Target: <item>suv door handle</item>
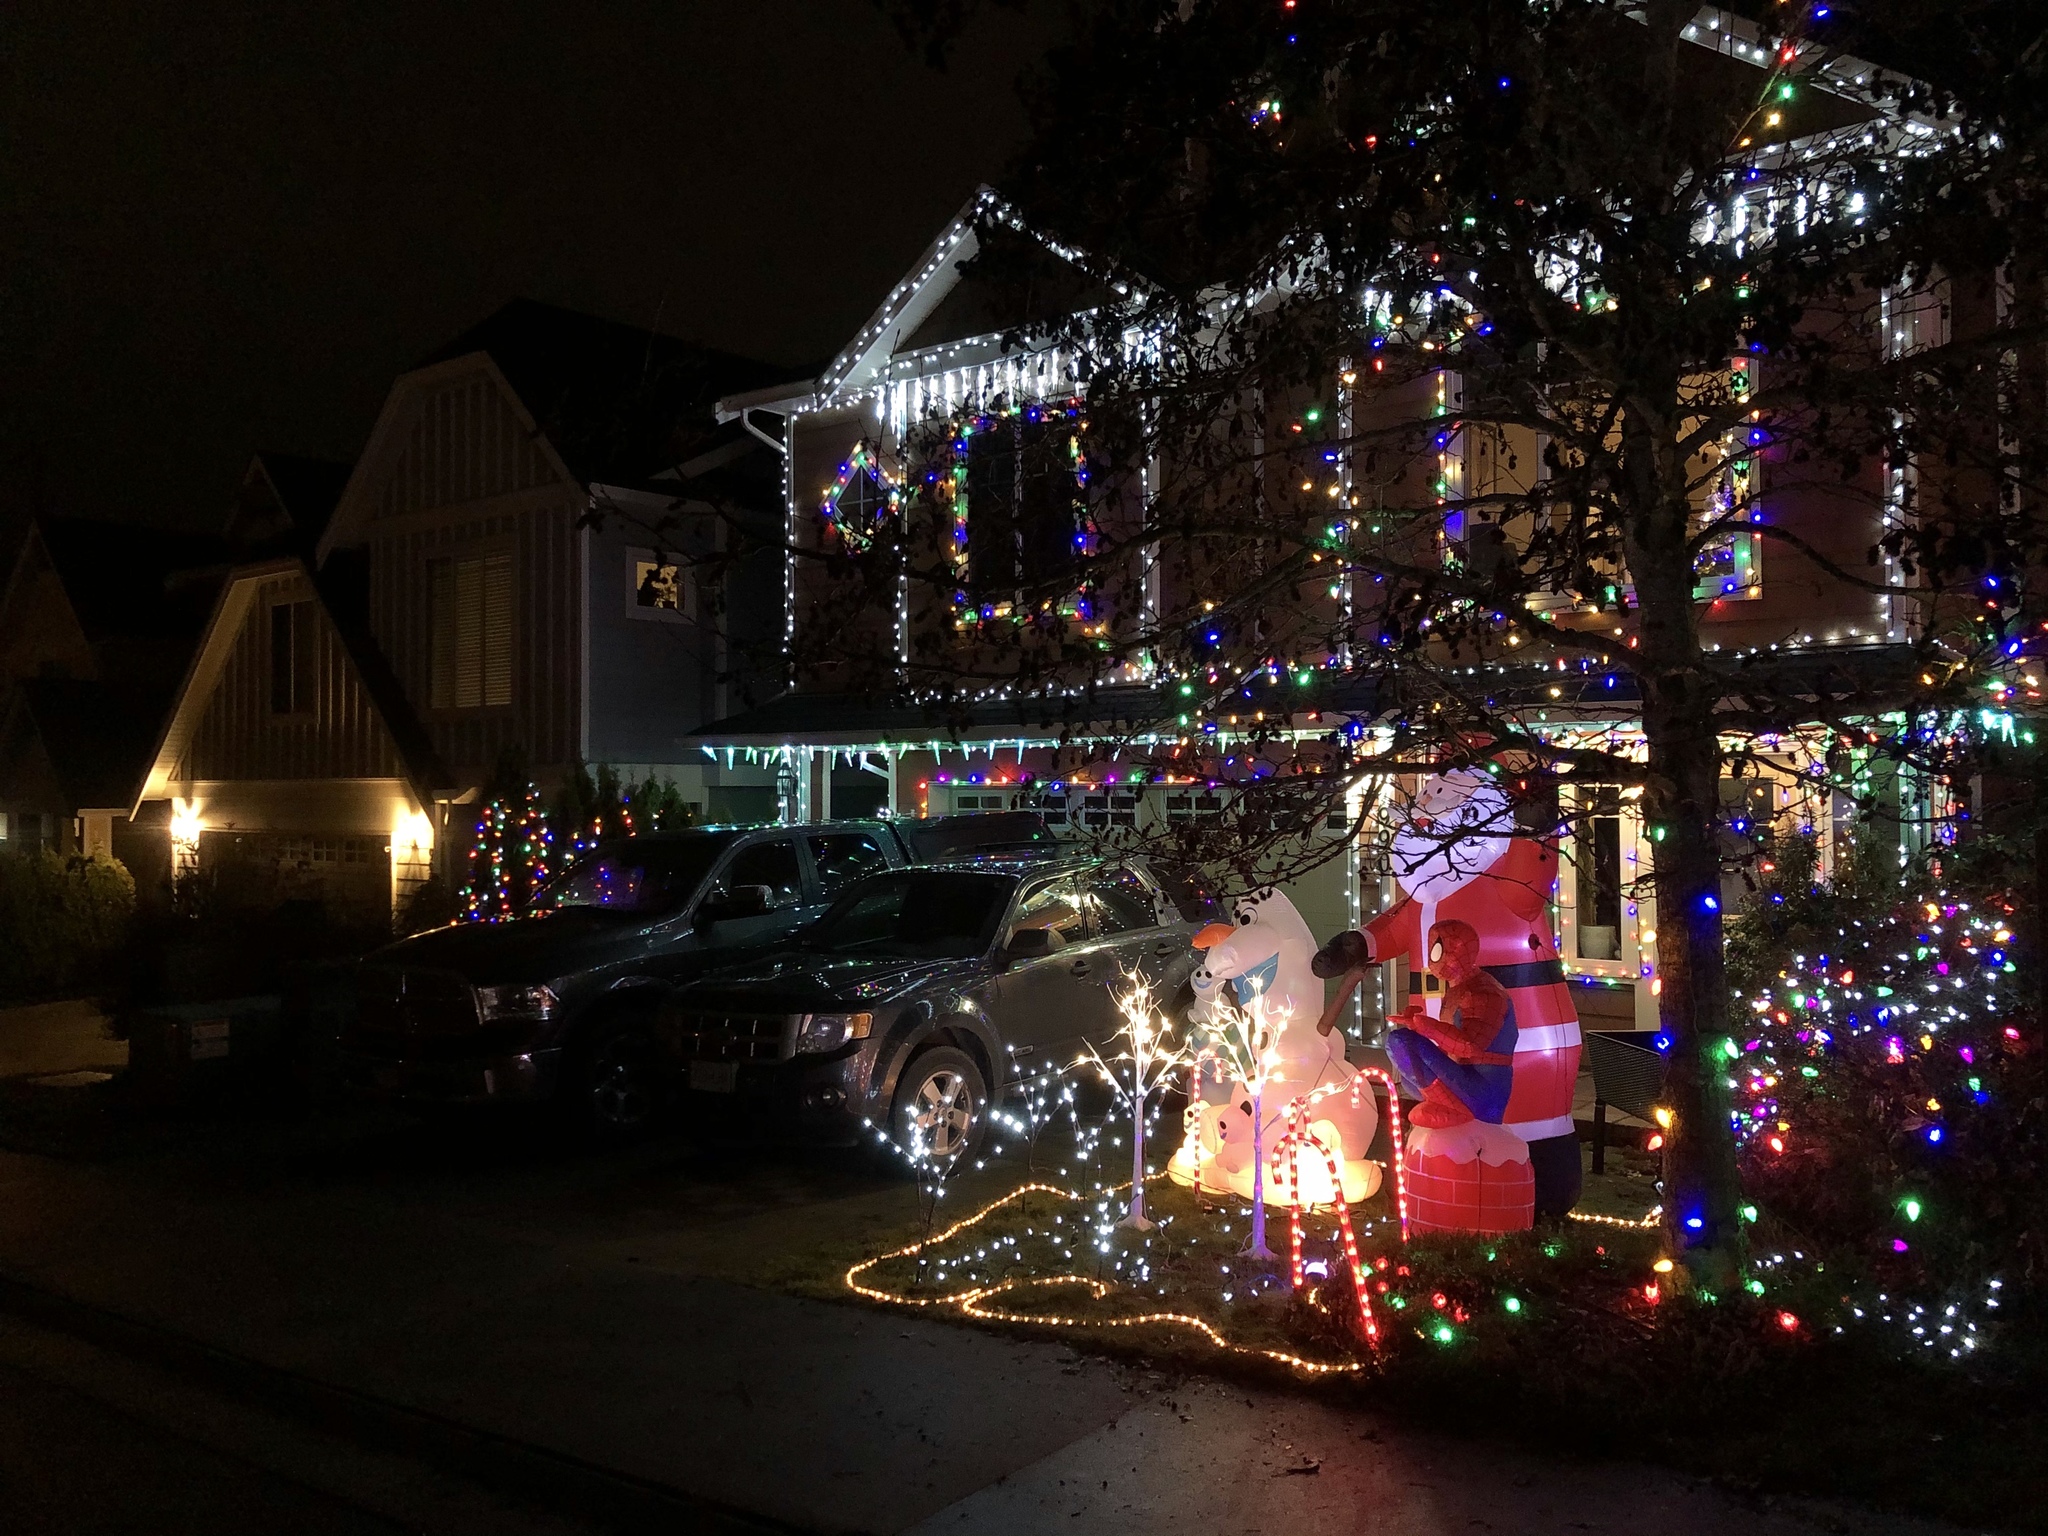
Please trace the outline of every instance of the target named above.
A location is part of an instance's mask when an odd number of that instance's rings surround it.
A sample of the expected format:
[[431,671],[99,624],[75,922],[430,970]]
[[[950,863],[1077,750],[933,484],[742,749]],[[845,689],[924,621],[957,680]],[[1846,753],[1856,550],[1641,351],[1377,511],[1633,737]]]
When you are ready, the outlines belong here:
[[1078,979],[1086,978],[1090,972],[1089,962],[1084,958],[1077,958],[1069,965],[1069,974]]
[[1162,940],[1155,943],[1152,952],[1157,956],[1163,958],[1174,956],[1183,947],[1170,941]]

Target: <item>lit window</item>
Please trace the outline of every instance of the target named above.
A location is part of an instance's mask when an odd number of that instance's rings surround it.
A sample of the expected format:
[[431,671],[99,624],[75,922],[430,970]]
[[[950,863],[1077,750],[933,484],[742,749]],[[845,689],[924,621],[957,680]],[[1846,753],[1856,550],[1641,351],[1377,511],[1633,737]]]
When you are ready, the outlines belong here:
[[647,615],[682,614],[685,610],[684,586],[679,565],[665,560],[659,552],[634,551],[632,555],[633,601],[636,611]]

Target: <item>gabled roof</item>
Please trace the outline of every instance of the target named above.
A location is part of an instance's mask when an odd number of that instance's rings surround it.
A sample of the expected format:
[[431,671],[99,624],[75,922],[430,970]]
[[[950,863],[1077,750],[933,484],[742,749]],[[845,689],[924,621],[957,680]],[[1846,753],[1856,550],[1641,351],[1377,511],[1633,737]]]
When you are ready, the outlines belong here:
[[31,534],[47,553],[89,641],[96,643],[112,637],[190,638],[205,616],[211,580],[227,564],[227,549],[219,537],[84,519],[38,518]]
[[673,466],[713,424],[713,404],[721,394],[758,388],[788,376],[786,368],[530,299],[519,297],[419,362],[420,369],[478,353],[488,354],[573,474],[585,483],[639,484]]
[[302,557],[284,557],[239,567],[230,572],[169,711],[155,718],[162,720],[134,797],[132,815],[145,801],[169,795],[171,776],[195,736],[207,706],[232,655],[239,633],[264,581],[298,573],[309,577],[317,598],[344,645],[356,673],[393,742],[410,788],[423,805],[446,779],[426,734],[408,705],[394,673],[369,634],[359,590],[363,573],[349,558],[332,563],[334,570],[315,575]]
[[349,478],[350,465],[275,451],[260,451],[251,458],[225,529],[225,540],[242,560],[310,551],[318,545]]
[[[815,399],[821,404],[863,392],[881,378],[891,357],[904,351],[982,335],[993,336],[1034,321],[1075,313],[1106,300],[1109,291],[1082,267],[1077,254],[1028,226],[993,189],[983,185],[950,222],[818,380]],[[1000,292],[961,268],[983,252],[986,231],[1013,234],[1017,248],[1003,253],[1010,261],[1030,261],[1024,311],[1017,311],[1015,292],[1006,284]]]
[[6,733],[10,742],[17,739],[23,718],[33,729],[63,794],[65,811],[128,809],[135,798],[167,700],[165,690],[127,679],[111,682],[32,678],[17,685],[10,704],[15,716]]
[[[659,489],[718,431],[715,405],[721,390],[755,388],[787,370],[633,327],[525,299],[514,301],[427,358],[395,382],[314,554],[322,566],[337,549],[361,541],[380,482],[402,451],[430,391],[481,372],[495,383],[515,424],[553,476],[566,486]],[[779,504],[779,470],[772,503]]]

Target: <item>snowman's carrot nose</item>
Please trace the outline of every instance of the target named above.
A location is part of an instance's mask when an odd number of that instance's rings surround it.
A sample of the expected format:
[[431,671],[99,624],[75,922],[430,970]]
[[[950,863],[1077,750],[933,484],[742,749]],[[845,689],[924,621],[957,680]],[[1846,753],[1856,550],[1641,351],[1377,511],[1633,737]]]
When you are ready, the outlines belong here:
[[1224,922],[1214,922],[1200,929],[1190,940],[1192,947],[1203,950],[1213,947],[1229,938],[1236,930],[1232,924]]

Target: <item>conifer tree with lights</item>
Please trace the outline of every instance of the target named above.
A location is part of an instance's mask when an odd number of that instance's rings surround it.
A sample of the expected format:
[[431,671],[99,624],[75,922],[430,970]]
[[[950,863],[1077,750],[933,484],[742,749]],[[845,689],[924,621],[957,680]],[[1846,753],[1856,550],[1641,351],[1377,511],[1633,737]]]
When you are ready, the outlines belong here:
[[[1731,824],[1720,781],[1796,737],[1818,806],[1872,804],[1903,771],[1962,786],[1985,729],[2030,744],[2044,611],[2028,576],[2043,554],[2048,485],[2048,207],[2041,15],[2017,3],[1773,4],[1750,19],[1677,1],[1497,0],[1424,8],[1391,0],[1110,0],[1086,10],[1036,90],[1033,141],[985,216],[979,278],[1042,315],[1043,236],[1096,285],[1070,317],[1022,325],[1010,340],[1078,358],[1073,400],[971,404],[898,444],[889,516],[833,549],[854,603],[905,590],[899,643],[873,647],[871,684],[949,708],[1000,692],[1075,716],[1119,686],[1119,770],[1141,781],[1190,774],[1234,791],[1224,813],[1149,833],[1161,851],[1273,874],[1332,814],[1356,819],[1362,776],[1488,766],[1554,825],[1587,803],[1578,786],[1619,786],[1647,826],[1660,1032],[1667,1049],[1665,1211],[1677,1289],[1729,1295],[1741,1284],[1745,1237],[1728,1050],[1741,1050],[1722,953]],[[1082,505],[1066,558],[1021,556],[1001,601],[967,590],[974,522],[959,457],[979,430],[1070,448]],[[1767,564],[1870,600],[1871,632],[1719,646],[1710,622],[1763,589]],[[936,48],[974,6],[909,0],[905,25]]]

